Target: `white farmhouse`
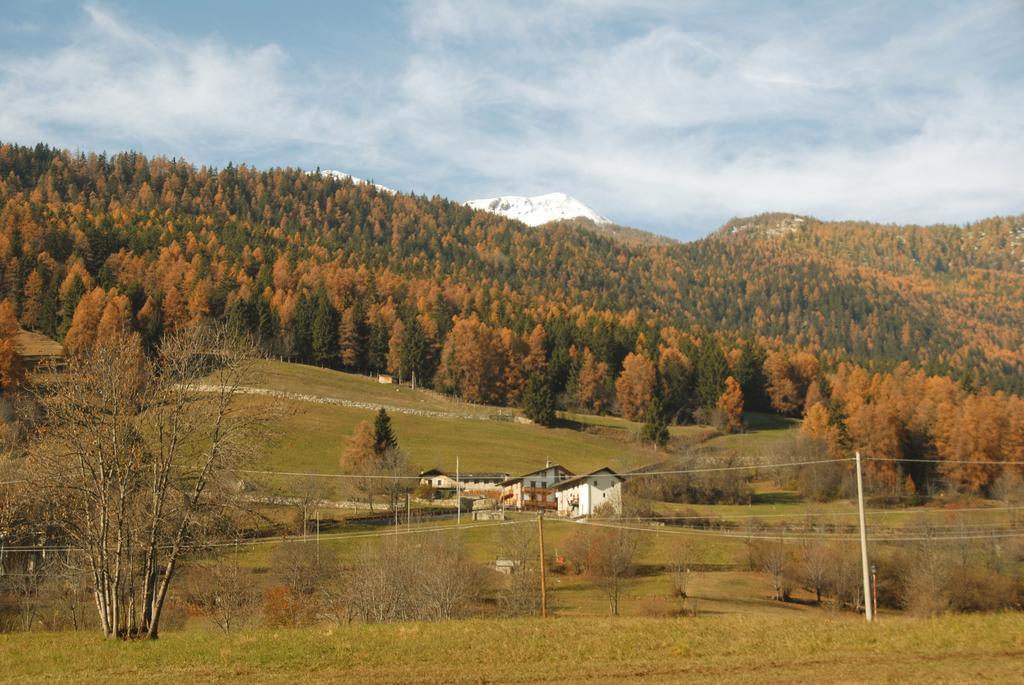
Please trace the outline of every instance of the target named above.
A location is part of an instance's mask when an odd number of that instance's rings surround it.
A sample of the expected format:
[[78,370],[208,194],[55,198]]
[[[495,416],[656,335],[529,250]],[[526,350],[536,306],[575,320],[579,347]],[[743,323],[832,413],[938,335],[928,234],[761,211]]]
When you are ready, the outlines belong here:
[[573,476],[573,473],[561,465],[548,463],[544,468],[513,478],[506,479],[502,484],[502,501],[505,508],[523,510],[543,510],[556,508],[555,485]]
[[622,514],[622,485],[624,478],[606,467],[593,472],[562,481],[554,486],[557,503],[557,511],[560,516],[571,518],[591,517],[600,507],[608,507],[612,514]]

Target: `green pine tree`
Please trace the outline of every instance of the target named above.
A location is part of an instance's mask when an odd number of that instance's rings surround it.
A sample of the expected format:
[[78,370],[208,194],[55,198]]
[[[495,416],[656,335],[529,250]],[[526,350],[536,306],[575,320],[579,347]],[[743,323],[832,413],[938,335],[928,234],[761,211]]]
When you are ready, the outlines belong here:
[[380,408],[375,418],[374,427],[374,453],[379,456],[392,449],[396,449],[398,445],[397,438],[393,430],[391,423],[391,419],[384,408]]
[[532,374],[528,379],[523,392],[523,410],[526,417],[538,424],[545,426],[552,426],[556,418],[554,398],[550,380],[546,373],[538,371]]
[[659,372],[658,382],[661,393],[664,398],[664,409],[667,416],[672,420],[676,420],[693,410],[693,372],[677,357],[673,356],[666,359]]
[[711,336],[705,336],[702,340],[698,355],[696,367],[697,374],[696,389],[701,408],[709,409],[715,408],[720,397],[725,389],[725,380],[729,373],[728,363],[717,339]]
[[331,363],[338,354],[338,315],[324,291],[320,289],[315,293],[312,304],[313,312],[310,330],[312,358],[319,363]]
[[657,448],[667,445],[669,439],[668,420],[665,413],[663,404],[659,396],[655,395],[648,406],[645,415],[645,420],[640,432],[640,437],[643,442],[654,444]]
[[297,299],[292,319],[288,346],[290,355],[300,361],[309,361],[312,357],[312,326],[314,313],[311,301],[303,290]]
[[428,342],[417,317],[411,316],[406,324],[401,349],[401,367],[411,375],[414,374],[418,384],[422,384],[430,376],[430,359]]
[[60,334],[62,338],[67,332],[71,325],[74,313],[80,300],[84,296],[86,289],[84,284],[80,277],[76,275],[63,300],[61,312]]
[[371,324],[368,345],[368,357],[367,361],[370,371],[379,372],[387,369],[387,358],[390,334],[387,325],[382,319],[379,318]]
[[755,342],[748,340],[744,345],[734,371],[733,376],[741,386],[746,406],[750,409],[757,411],[771,411],[771,405],[765,389],[767,385],[767,379],[764,372],[764,365],[766,358],[766,351]]

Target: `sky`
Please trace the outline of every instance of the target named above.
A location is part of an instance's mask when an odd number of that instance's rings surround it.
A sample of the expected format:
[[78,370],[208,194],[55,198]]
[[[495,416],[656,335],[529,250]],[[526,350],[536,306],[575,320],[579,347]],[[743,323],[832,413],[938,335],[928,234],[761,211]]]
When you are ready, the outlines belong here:
[[0,0],[0,142],[46,143],[75,151],[139,151],[210,165],[290,166],[341,170],[402,190],[460,200],[565,191],[614,221],[683,239],[699,238],[733,217],[779,210],[831,219],[960,224],[997,214],[1024,214],[1024,1],[764,2],[634,0],[345,2],[293,0],[287,3],[244,1],[84,2]]

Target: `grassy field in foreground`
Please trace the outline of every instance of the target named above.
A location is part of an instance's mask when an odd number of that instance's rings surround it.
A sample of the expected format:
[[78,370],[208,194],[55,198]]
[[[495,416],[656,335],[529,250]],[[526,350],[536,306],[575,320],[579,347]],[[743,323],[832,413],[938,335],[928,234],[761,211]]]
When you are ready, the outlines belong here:
[[91,633],[0,635],[0,682],[21,683],[205,682],[244,681],[265,683],[322,682],[423,683],[560,683],[570,679],[593,683],[664,683],[689,682],[742,683],[863,683],[896,682],[959,683],[1024,682],[1024,614],[946,616],[935,619],[890,618],[869,626],[852,615],[833,618],[721,616],[675,619],[575,619],[471,620],[455,622],[324,626],[309,629],[242,632],[227,636],[199,629],[165,634],[157,643],[110,643]]

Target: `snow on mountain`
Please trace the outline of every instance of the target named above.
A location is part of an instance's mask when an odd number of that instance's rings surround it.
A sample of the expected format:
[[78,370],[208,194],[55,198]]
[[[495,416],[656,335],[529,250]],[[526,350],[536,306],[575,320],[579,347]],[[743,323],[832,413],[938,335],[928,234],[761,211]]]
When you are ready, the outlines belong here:
[[[372,182],[351,175],[345,172],[334,170],[321,170],[321,175],[332,177],[340,180],[351,179],[354,184],[359,185],[367,184]],[[375,188],[382,192],[393,194],[397,192],[395,189],[375,183],[371,183]]]
[[470,200],[463,204],[475,209],[488,211],[521,221],[531,226],[536,226],[557,220],[583,217],[599,224],[609,224],[613,223],[578,200],[563,193],[556,192],[532,197],[508,196],[486,199]]

